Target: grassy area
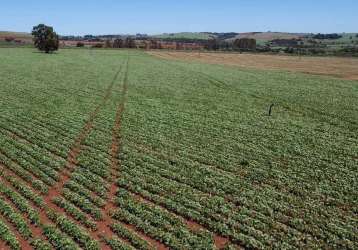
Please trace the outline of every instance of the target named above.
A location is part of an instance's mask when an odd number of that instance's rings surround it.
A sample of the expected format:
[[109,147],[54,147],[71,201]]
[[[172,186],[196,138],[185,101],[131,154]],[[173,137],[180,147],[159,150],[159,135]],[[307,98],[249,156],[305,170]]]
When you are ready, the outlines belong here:
[[[0,92],[1,96],[0,127],[0,162],[26,187],[31,188],[26,200],[34,199],[36,194],[48,202],[43,206],[54,208],[51,199],[57,197],[56,203],[66,210],[55,210],[56,215],[50,214],[43,228],[57,227],[44,232],[50,245],[74,245],[97,250],[102,244],[97,237],[99,232],[89,230],[110,224],[115,230],[106,242],[113,246],[148,248],[146,241],[155,247],[162,245],[175,249],[219,249],[219,240],[233,247],[260,248],[340,248],[357,249],[357,175],[358,82],[293,73],[240,69],[200,63],[177,62],[159,59],[138,51],[110,50],[62,50],[51,56],[30,49],[0,49]],[[64,173],[68,158],[74,157],[69,177],[64,185],[57,186]],[[274,103],[272,116],[268,116],[268,107]],[[110,211],[106,205],[111,199],[114,203]],[[19,212],[26,219],[27,209]],[[49,200],[45,191],[55,195]],[[0,190],[0,194],[4,196],[12,194]]]

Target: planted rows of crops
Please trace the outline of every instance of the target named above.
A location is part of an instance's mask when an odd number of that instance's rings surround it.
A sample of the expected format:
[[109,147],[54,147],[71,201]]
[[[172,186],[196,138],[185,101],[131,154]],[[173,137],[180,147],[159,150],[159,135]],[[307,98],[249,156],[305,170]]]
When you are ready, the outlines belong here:
[[[89,52],[85,50],[62,51],[53,58],[29,51],[2,49],[0,53],[5,60],[0,62],[1,105],[0,118],[0,241],[11,249],[31,247],[35,249],[156,249],[273,248],[324,248],[357,249],[357,153],[355,147],[358,143],[357,128],[358,107],[356,101],[358,91],[356,82],[285,73],[246,71],[219,66],[165,61],[139,52],[96,50]],[[275,104],[272,117],[267,115],[267,108],[271,103]]]
[[[355,210],[357,192],[353,184],[357,180],[355,148],[357,137],[352,131],[358,127],[353,121],[357,118],[357,106],[351,95],[357,95],[357,83],[294,74],[263,72],[239,71],[222,67],[153,60],[147,56],[135,60],[136,65],[130,76],[129,96],[123,127],[122,173],[118,181],[119,186],[150,201],[180,217],[195,221],[211,232],[225,237],[232,243],[243,247],[264,248],[318,248],[356,248],[356,230],[357,224]],[[266,115],[267,108],[273,101],[278,105],[272,118]],[[122,210],[117,216],[122,219],[131,217]],[[343,107],[350,107],[356,112],[342,112]],[[339,120],[331,119],[332,113],[343,117]],[[325,95],[322,99],[313,99],[313,95]],[[324,112],[325,105],[330,107],[329,111]],[[334,95],[335,104],[329,100]],[[140,223],[132,218],[132,224]],[[333,88],[326,90],[327,84]]]

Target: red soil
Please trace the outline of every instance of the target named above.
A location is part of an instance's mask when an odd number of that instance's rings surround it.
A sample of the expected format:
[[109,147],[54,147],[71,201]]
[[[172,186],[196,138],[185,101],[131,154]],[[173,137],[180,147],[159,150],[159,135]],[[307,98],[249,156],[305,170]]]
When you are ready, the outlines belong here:
[[214,243],[216,248],[218,249],[222,249],[227,245],[225,244],[229,243],[229,239],[218,235],[216,233],[214,236]]
[[1,240],[0,241],[0,249],[3,250],[10,250],[10,247],[7,246],[6,243]]
[[119,108],[118,108],[112,134],[112,142],[110,150],[111,160],[111,184],[110,189],[108,195],[108,200],[105,206],[102,210],[103,220],[97,223],[98,233],[108,238],[110,238],[113,234],[109,226],[113,223],[112,217],[111,219],[110,214],[115,208],[113,200],[115,196],[117,191],[117,187],[115,183],[116,172],[118,167],[118,157],[120,145],[119,139],[119,135],[121,122],[121,117],[124,105],[125,104],[121,103]]
[[185,223],[190,230],[195,231],[204,230],[204,227],[199,224],[198,223],[191,220],[189,220],[185,219]]

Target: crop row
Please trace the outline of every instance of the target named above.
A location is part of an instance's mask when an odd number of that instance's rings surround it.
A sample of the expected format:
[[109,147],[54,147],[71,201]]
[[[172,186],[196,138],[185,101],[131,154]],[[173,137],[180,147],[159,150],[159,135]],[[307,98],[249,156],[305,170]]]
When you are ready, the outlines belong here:
[[20,244],[17,239],[16,237],[8,226],[1,220],[0,221],[0,238],[8,245],[9,245],[12,250],[20,250]]
[[84,229],[75,224],[66,217],[67,216],[59,215],[51,210],[47,210],[47,215],[55,224],[61,231],[65,233],[74,239],[83,249],[90,250],[100,250],[98,242],[94,240],[88,235]]
[[11,141],[12,140],[0,138],[4,140],[1,141],[3,147],[2,148],[2,153],[22,167],[33,174],[45,183],[50,186],[54,185],[56,182],[57,176],[52,177],[47,173],[45,169],[42,169],[38,167],[39,165],[33,158],[20,149],[12,145]]
[[14,211],[12,207],[2,199],[4,198],[0,196],[0,214],[10,222],[25,239],[29,239],[32,235],[31,231],[28,226],[26,222],[21,215]]
[[44,224],[43,229],[44,234],[55,249],[80,249],[74,241],[70,239],[54,226],[45,225]]
[[64,199],[60,197],[55,197],[52,201],[59,207],[65,210],[67,214],[68,214],[73,218],[78,221],[83,225],[93,231],[97,230],[97,226],[95,222],[90,218],[87,217],[85,213],[84,213],[75,206]]
[[16,178],[10,175],[4,175],[3,177],[1,172],[0,175],[8,181],[22,196],[31,201],[38,207],[42,208],[45,206],[44,201],[40,196],[35,193],[26,185],[25,185],[20,181]]
[[30,172],[29,172],[13,161],[0,152],[0,162],[19,177],[30,185],[35,189],[39,191],[43,194],[46,194],[48,191],[48,186],[41,181],[33,177]]
[[148,242],[137,236],[130,231],[122,225],[120,223],[116,223],[111,225],[110,226],[112,231],[119,237],[128,241],[131,245],[137,249],[142,250],[147,250],[151,249],[151,248],[148,243]]
[[12,127],[6,127],[6,125],[2,125],[8,132],[13,135],[20,141],[25,142],[24,145],[19,145],[40,162],[45,165],[48,166],[56,171],[58,171],[62,169],[65,162],[65,157],[58,156],[58,152],[52,153],[56,150],[61,150],[61,155],[63,155],[67,148],[64,146],[64,142],[61,142],[62,144],[52,142],[51,139],[49,142],[49,134],[42,135],[40,130],[33,127],[30,129],[26,129],[24,124],[18,124],[12,123]]
[[64,188],[62,192],[62,194],[66,200],[70,201],[73,204],[78,207],[84,212],[91,215],[92,217],[93,218],[98,221],[102,219],[102,214],[100,209],[99,209],[90,202],[85,198],[73,192],[66,188]]
[[136,249],[132,247],[125,243],[119,239],[115,237],[111,237],[113,238],[106,238],[102,239],[106,242],[107,245],[111,247],[111,249],[116,250],[132,250]]
[[213,247],[213,242],[210,234],[206,234],[205,232],[194,233],[190,232],[184,224],[170,214],[161,209],[152,207],[145,204],[136,202],[126,191],[122,190],[118,193],[117,204],[121,208],[114,213],[114,218],[118,219],[126,223],[132,224],[142,231],[146,233],[165,244],[174,249],[179,249],[183,247],[194,247],[197,249],[208,249]]
[[[238,214],[238,216],[231,216],[231,218],[238,222],[243,221],[246,223],[254,220],[251,215],[253,212],[260,217],[261,224],[256,222],[253,226],[262,231],[272,234],[272,232],[277,232],[277,237],[282,238],[280,231],[287,227],[290,232],[290,236],[285,240],[294,239],[298,240],[294,244],[300,244],[299,239],[303,237],[315,244],[315,239],[305,234],[309,233],[318,238],[322,242],[327,237],[333,237],[338,231],[331,225],[327,224],[326,230],[319,229],[315,226],[311,227],[302,227],[301,225],[294,222],[292,214],[295,210],[292,210],[292,202],[296,203],[297,201],[280,196],[278,200],[275,190],[268,189],[269,193],[262,193],[258,195],[269,197],[264,200],[257,199],[247,204],[247,202],[251,197],[249,192],[242,192],[245,189],[250,190],[245,186],[240,186],[236,189],[241,190],[241,198],[240,207],[244,205],[249,209],[244,210],[240,210],[240,213],[235,212],[231,212],[233,215]],[[183,183],[192,187],[199,187],[199,189],[205,191],[206,187],[202,188],[203,184],[194,180],[203,179],[204,177],[200,178],[182,179],[181,175],[176,174],[181,170],[171,171],[171,175],[165,167],[161,168],[157,168],[161,165],[161,162],[155,161],[152,166],[150,163],[152,159],[145,156],[144,161],[138,162],[140,155],[132,158],[138,163],[134,164],[127,161],[126,163],[129,167],[133,178],[134,169],[140,169],[140,174],[138,171],[138,177],[139,179],[141,174],[146,173],[146,178],[148,181],[148,176],[156,175],[158,180],[158,174],[169,180],[180,181],[178,184]],[[228,208],[213,207],[206,213],[210,218],[217,209],[220,214]],[[345,237],[353,240],[354,236],[346,230],[345,236],[341,235],[342,239]],[[349,245],[349,242],[337,239],[337,244]],[[195,197],[189,198],[189,194],[196,189],[186,191],[186,198],[192,199],[196,199]],[[277,212],[273,214],[267,209],[269,207],[274,207]],[[273,227],[279,230],[272,230],[272,216],[274,216],[276,220]],[[242,211],[251,211],[246,214],[247,219],[242,215]],[[318,220],[314,216],[309,219],[313,222]],[[231,208],[226,211],[232,211],[234,205],[229,203]],[[206,207],[212,202],[206,202],[202,205]],[[174,185],[175,182],[169,183],[168,181],[167,185]],[[171,166],[172,170],[176,170],[176,166]],[[273,242],[268,237],[266,241]],[[223,183],[222,186],[225,187],[227,183]],[[347,224],[343,227],[350,228]],[[321,211],[321,213],[327,213],[327,211]],[[224,204],[228,202],[219,203],[217,204]],[[245,199],[245,194],[247,194],[247,199]],[[257,234],[254,230],[252,234]],[[241,226],[241,230],[245,227]],[[177,188],[172,190],[174,191],[178,189]],[[288,202],[285,204],[285,199]],[[150,171],[146,172],[148,168]],[[279,203],[276,201],[282,201]]]
[[97,206],[99,208],[103,208],[105,205],[105,201],[100,197],[94,194],[78,182],[75,182],[71,180],[66,183],[65,182],[64,188],[66,188],[79,195],[86,198],[89,201],[93,203],[93,205]]
[[26,214],[31,222],[32,223],[39,226],[40,222],[39,215],[37,211],[33,209],[26,199],[25,199],[20,195],[16,192],[12,190],[8,187],[2,183],[0,183],[0,193],[7,197],[22,213]]
[[[169,193],[164,195],[163,191],[168,189],[168,183],[163,183],[163,181],[159,181],[155,184],[145,183],[143,178],[134,178],[133,173],[130,175],[124,175],[122,176],[128,180],[119,180],[118,184],[135,193],[137,193],[150,200],[165,207],[169,210],[174,212],[184,217],[198,222],[213,231],[230,238],[235,243],[241,245],[250,246],[255,248],[261,246],[261,241],[265,242],[265,236],[261,233],[257,235],[246,235],[244,232],[257,232],[251,230],[249,227],[244,231],[245,228],[241,225],[240,230],[235,228],[236,223],[221,216],[216,216],[214,212],[205,206],[204,204],[200,206],[196,200],[198,199],[187,198],[189,193],[184,192],[186,197],[170,194]],[[256,240],[261,234],[262,238]],[[133,181],[128,181],[130,179]]]
[[30,243],[32,247],[36,250],[52,250],[53,248],[50,244],[42,239],[37,239],[39,238],[33,240],[32,239]]

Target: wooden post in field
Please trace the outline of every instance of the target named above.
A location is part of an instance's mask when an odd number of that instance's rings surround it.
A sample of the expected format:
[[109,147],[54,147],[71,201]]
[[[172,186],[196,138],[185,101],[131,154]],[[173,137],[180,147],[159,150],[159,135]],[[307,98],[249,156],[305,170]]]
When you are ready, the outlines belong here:
[[273,107],[274,107],[274,104],[271,104],[269,108],[269,116],[271,116]]

